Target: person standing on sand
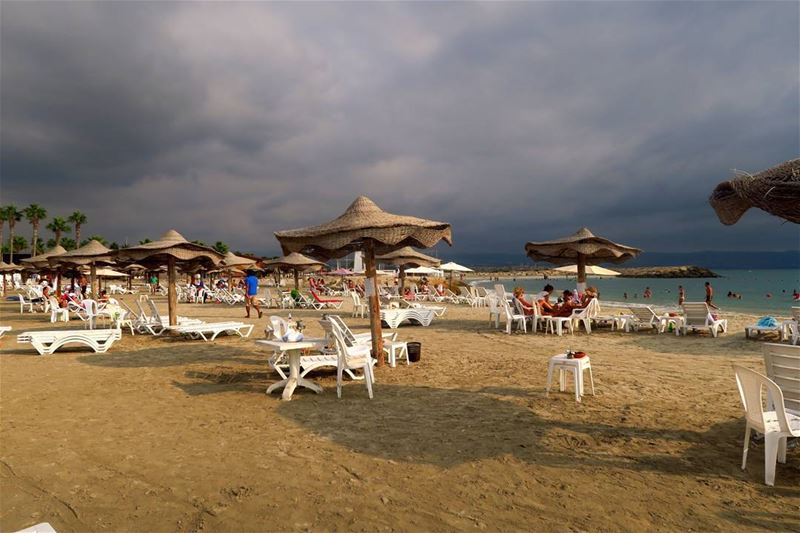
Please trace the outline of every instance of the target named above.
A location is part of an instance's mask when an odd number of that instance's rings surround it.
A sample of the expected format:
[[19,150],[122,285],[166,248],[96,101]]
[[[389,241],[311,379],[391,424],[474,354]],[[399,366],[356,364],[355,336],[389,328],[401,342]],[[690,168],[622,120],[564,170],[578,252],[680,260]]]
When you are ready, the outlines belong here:
[[706,296],[705,301],[709,308],[717,310],[720,309],[712,302],[713,298],[713,288],[709,282],[705,282],[705,286]]
[[246,292],[245,302],[246,312],[246,317],[250,319],[250,308],[251,306],[258,312],[258,318],[262,318],[262,313],[257,302],[258,284],[258,279],[252,270],[248,270],[246,280],[245,278]]
[[685,300],[685,291],[682,285],[679,285],[678,290],[678,306],[682,306]]

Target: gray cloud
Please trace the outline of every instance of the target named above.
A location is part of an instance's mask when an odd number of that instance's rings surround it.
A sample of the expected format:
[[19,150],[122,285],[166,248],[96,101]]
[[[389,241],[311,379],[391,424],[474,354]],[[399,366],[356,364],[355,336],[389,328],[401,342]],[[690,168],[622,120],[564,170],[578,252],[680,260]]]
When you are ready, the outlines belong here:
[[705,200],[713,187],[735,168],[756,171],[800,154],[799,36],[797,3],[401,3],[8,3],[4,4],[0,36],[2,127],[0,162],[3,202],[43,203],[53,216],[79,207],[90,215],[87,231],[134,241],[174,226],[191,238],[222,239],[241,249],[267,253],[277,250],[272,231],[323,221],[339,214],[357,194],[367,194],[388,210],[446,220],[453,224],[457,251],[519,251],[525,241],[564,235],[585,224],[616,240],[654,251],[713,249],[786,249],[798,245],[798,228],[755,211],[733,228],[720,226]]

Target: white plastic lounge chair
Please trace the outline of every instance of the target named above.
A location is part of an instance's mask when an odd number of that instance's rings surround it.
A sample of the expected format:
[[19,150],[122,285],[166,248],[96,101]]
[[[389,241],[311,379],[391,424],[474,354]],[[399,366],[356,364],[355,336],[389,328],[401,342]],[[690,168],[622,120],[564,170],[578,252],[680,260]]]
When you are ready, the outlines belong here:
[[344,300],[336,298],[322,298],[316,291],[310,291],[315,304],[315,308],[317,308],[316,305],[320,305],[319,309],[326,308],[339,309],[342,307]]
[[681,334],[685,335],[690,331],[706,330],[711,332],[713,337],[717,337],[721,330],[724,334],[727,330],[727,320],[714,318],[705,302],[685,302],[682,307],[684,316],[682,324],[676,329],[676,335]]
[[0,326],[0,337],[1,337],[7,332],[11,331],[13,327],[9,326]]
[[777,333],[779,342],[784,340],[784,325],[775,320],[775,324],[771,326],[760,325],[756,323],[745,327],[745,336],[747,339],[760,337],[769,333]]
[[337,397],[341,398],[342,379],[344,370],[361,370],[364,376],[369,398],[373,399],[373,361],[370,354],[371,350],[371,346],[358,344],[350,346],[346,343],[342,331],[335,322],[328,320],[319,321],[327,333],[333,336],[337,351]]
[[[786,463],[787,437],[800,437],[800,416],[789,413],[784,406],[784,397],[777,384],[765,376],[740,365],[733,365],[742,403],[746,414],[746,427],[741,468],[745,470],[750,440],[751,430],[755,430],[764,435],[765,472],[765,483],[770,486],[774,486],[776,462]],[[762,401],[762,396],[765,392],[768,399],[766,406]]]
[[[406,342],[397,340],[397,332],[382,332],[383,349],[387,354],[390,366],[394,367],[396,358],[405,356],[408,365],[410,364]],[[350,346],[359,345],[363,345],[371,347],[371,333],[367,332],[358,334],[354,333],[350,329],[340,316],[336,315],[327,315],[326,319],[335,323],[339,328],[342,333],[346,343]],[[352,373],[350,377],[356,378]]]
[[663,317],[659,315],[649,306],[631,306],[630,309],[631,313],[626,323],[626,328],[629,330],[634,329],[638,331],[643,327],[647,329],[654,329],[659,332],[663,332],[665,325],[663,321]]
[[50,321],[51,323],[55,323],[59,320],[63,320],[65,322],[69,322],[69,312],[68,308],[61,308],[57,300],[52,296],[49,297]]
[[396,329],[401,324],[405,322],[415,322],[424,327],[429,326],[435,316],[434,310],[422,307],[424,308],[385,309],[381,309],[380,314],[381,320],[387,324],[389,328]]
[[468,304],[472,307],[477,307],[478,301],[467,287],[461,286],[459,289],[459,295],[464,303]]
[[14,533],[57,533],[55,529],[47,522],[43,522],[27,528],[19,530]]
[[82,344],[92,348],[94,352],[102,353],[106,352],[116,340],[121,339],[121,331],[117,329],[100,329],[96,330],[67,330],[26,332],[19,334],[17,338],[17,343],[31,343],[40,355],[51,354],[61,347],[67,344]]
[[440,317],[444,315],[447,309],[447,306],[426,305],[422,303],[412,302],[400,299],[397,303],[398,307],[402,309],[402,308],[427,309],[432,310],[436,317]]
[[232,334],[236,334],[244,338],[248,337],[252,332],[254,325],[241,322],[221,322],[217,323],[207,323],[191,324],[172,326],[168,328],[192,339],[201,339],[206,342],[215,340],[217,336],[223,333]]
[[782,322],[783,334],[783,338],[790,341],[793,345],[797,345],[800,340],[800,306],[792,306],[792,318]]
[[795,346],[783,344],[767,343],[763,347],[766,375],[777,384],[784,396],[784,407],[793,414],[800,416],[800,346]]

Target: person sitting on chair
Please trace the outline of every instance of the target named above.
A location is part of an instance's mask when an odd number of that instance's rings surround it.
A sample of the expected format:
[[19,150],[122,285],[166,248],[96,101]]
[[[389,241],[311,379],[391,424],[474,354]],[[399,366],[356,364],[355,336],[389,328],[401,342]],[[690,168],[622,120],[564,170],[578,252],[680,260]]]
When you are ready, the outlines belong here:
[[523,305],[524,314],[529,316],[534,314],[534,309],[532,303],[527,301],[524,296],[524,291],[522,287],[515,287],[513,290],[513,296]]

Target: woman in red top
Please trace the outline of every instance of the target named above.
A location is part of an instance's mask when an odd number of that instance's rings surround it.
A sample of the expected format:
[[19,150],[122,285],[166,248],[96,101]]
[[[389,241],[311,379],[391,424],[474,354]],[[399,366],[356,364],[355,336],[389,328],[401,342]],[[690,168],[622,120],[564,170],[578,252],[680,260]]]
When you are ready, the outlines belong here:
[[534,310],[533,305],[524,298],[524,291],[521,287],[517,287],[513,289],[513,294],[516,299],[519,300],[523,307],[524,314],[529,316],[534,314]]

